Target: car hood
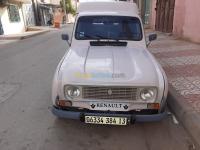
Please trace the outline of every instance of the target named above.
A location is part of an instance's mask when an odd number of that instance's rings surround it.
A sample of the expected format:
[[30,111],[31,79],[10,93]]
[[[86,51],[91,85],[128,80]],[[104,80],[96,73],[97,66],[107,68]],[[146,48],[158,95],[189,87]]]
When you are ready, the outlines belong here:
[[62,84],[91,85],[116,85],[145,86],[158,86],[158,74],[155,65],[152,60],[153,57],[143,48],[137,48],[106,46],[90,46],[88,47],[81,47],[74,49],[70,49],[63,62],[60,69],[60,73],[62,80]]

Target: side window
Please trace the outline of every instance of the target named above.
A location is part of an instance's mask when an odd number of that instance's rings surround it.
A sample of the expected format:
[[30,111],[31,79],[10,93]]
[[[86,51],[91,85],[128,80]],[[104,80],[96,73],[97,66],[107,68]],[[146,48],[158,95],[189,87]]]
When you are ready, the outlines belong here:
[[9,5],[8,8],[9,18],[10,22],[20,22],[20,18],[19,9],[17,5]]

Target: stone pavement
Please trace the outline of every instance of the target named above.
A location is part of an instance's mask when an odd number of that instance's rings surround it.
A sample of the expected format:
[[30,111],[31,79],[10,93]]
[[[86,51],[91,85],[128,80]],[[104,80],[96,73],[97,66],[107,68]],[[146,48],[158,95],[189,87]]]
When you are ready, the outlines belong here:
[[175,38],[176,37],[165,35],[167,34],[158,33],[158,40],[153,42],[150,47],[151,53],[155,56],[162,66],[166,73],[168,78],[169,86],[169,95],[168,102],[173,112],[177,115],[178,119],[182,122],[184,126],[189,132],[196,140],[196,141],[200,146],[200,44],[197,44]]

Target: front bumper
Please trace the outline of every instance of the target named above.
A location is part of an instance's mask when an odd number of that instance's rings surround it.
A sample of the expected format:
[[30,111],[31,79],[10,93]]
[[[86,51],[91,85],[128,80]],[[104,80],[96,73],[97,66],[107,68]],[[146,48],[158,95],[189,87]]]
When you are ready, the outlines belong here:
[[128,113],[123,114],[115,112],[114,113],[104,112],[89,112],[78,110],[80,111],[66,110],[61,109],[54,107],[52,107],[52,113],[56,116],[60,118],[73,119],[84,121],[84,117],[85,115],[98,116],[104,116],[121,117],[130,117],[131,119],[131,123],[140,122],[155,122],[160,121],[166,117],[167,115],[167,113],[165,112],[154,114],[147,114],[149,115],[143,114],[137,114],[126,112]]

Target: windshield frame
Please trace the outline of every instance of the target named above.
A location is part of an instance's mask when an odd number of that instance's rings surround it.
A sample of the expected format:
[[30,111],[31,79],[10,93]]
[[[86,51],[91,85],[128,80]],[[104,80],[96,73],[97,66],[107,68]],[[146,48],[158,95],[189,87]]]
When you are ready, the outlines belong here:
[[[85,15],[83,16],[79,16],[76,22],[76,27],[74,31],[74,38],[79,41],[98,40],[96,41],[101,40],[109,40],[109,41],[113,40],[128,41],[142,41],[144,36],[143,33],[143,28],[140,18],[136,16],[128,16],[112,15]],[[76,33],[78,32],[77,30],[80,19],[81,18],[83,17],[126,17],[133,18],[137,20],[138,20],[140,30],[141,36],[141,38],[139,39],[122,39],[118,38],[120,39],[103,38],[102,39],[100,38],[91,38],[81,39],[77,38]]]

